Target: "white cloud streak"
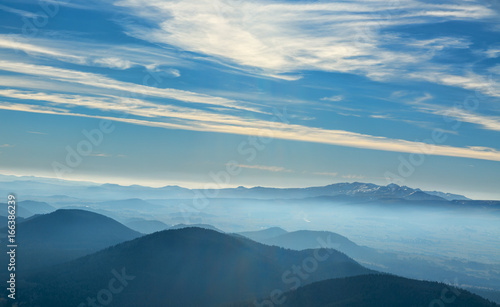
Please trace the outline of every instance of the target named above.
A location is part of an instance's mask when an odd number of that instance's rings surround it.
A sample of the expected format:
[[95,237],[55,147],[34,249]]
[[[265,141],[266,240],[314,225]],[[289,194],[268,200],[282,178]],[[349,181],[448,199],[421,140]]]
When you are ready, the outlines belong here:
[[459,87],[469,90],[476,91],[489,96],[496,97],[500,97],[500,82],[494,79],[492,75],[486,77],[470,72],[464,75],[455,75],[446,73],[439,71],[429,71],[425,72],[410,73],[409,76],[415,79],[423,80],[431,82],[450,86]]
[[159,88],[132,83],[119,81],[97,74],[46,66],[12,62],[0,61],[0,70],[4,70],[19,73],[44,77],[59,81],[75,83],[94,87],[120,91],[123,93],[132,93],[147,96],[172,99],[184,102],[193,103],[207,104],[261,113],[261,111],[255,108],[243,105],[243,103],[234,100],[181,90],[169,88]]
[[335,95],[337,96],[325,97],[321,98],[322,101],[327,101],[338,102],[343,100],[344,99],[343,96],[339,95]]
[[0,4],[0,10],[10,13],[18,15],[22,17],[29,18],[35,18],[39,17],[39,15],[26,11],[17,9],[4,5]]
[[24,91],[12,90],[0,90],[0,96],[23,100],[30,100],[41,101],[52,105],[57,104],[63,107],[84,107],[89,109],[98,110],[105,112],[119,112],[123,114],[155,119],[170,119],[203,122],[213,122],[221,124],[236,125],[242,126],[248,124],[261,127],[268,125],[255,120],[245,120],[239,117],[217,113],[203,111],[198,109],[182,107],[166,104],[155,103],[139,99],[111,96],[99,97],[76,95]]
[[[151,42],[162,43],[213,57],[222,61],[234,63],[244,69],[261,70],[263,75],[276,77],[291,81],[300,79],[300,70],[314,70],[362,74],[375,79],[401,75],[407,65],[421,64],[433,57],[431,53],[446,48],[465,48],[469,43],[463,39],[443,38],[431,40],[413,40],[405,42],[416,51],[387,49],[382,45],[399,41],[399,37],[383,34],[380,30],[391,26],[450,20],[478,20],[493,16],[495,12],[467,0],[459,5],[439,5],[410,0],[400,1],[397,7],[388,6],[388,2],[376,0],[335,3],[286,3],[242,2],[234,6],[222,1],[197,0],[193,1],[125,0],[117,4],[128,7],[158,26],[153,29],[130,25],[126,29],[128,34]],[[132,93],[145,99],[127,98],[111,95],[97,97],[12,90],[0,90],[1,95],[24,103],[0,102],[0,109],[57,115],[107,119],[132,124],[154,127],[246,135],[265,135],[280,139],[310,142],[377,150],[447,156],[500,161],[500,151],[479,146],[459,147],[429,144],[344,131],[281,123],[277,124],[269,121],[222,114],[220,108],[265,113],[247,102],[170,88],[160,88],[119,81],[99,74],[5,60],[0,62],[0,70],[37,77],[53,81],[124,93]],[[118,53],[134,54],[133,58],[116,56],[117,52],[110,52],[106,57],[82,54],[74,48],[49,48],[42,39],[33,43],[0,36],[0,48],[40,55],[68,62],[122,69],[127,69],[139,63],[145,67],[158,67],[156,62],[140,62],[137,49],[122,47]],[[491,95],[500,97],[499,87],[480,76],[472,74],[460,76],[430,70],[425,73],[405,74],[411,78],[486,92]],[[486,121],[479,114],[457,114],[452,115],[472,123],[481,124],[485,129],[498,130],[498,119],[492,118]],[[203,104],[211,106],[211,112],[147,101],[150,97],[177,100],[192,106]],[[101,111],[104,115],[77,113],[72,110],[76,106]],[[342,96],[332,96],[324,99],[339,102]],[[47,105],[30,104],[26,101],[41,101]],[[153,51],[148,51],[152,59],[160,56]],[[118,112],[127,116],[120,117],[112,112]],[[172,70],[175,77],[180,72]]]
[[462,108],[455,107],[451,108],[445,108],[426,104],[417,105],[417,109],[423,112],[441,116],[445,118],[457,120],[457,121],[471,123],[477,125],[483,129],[487,130],[500,132],[500,117],[496,116],[480,115],[466,110]]
[[[465,48],[469,44],[462,39],[450,37],[419,41],[415,40],[409,42],[393,35],[382,34],[380,30],[391,26],[440,22],[450,20],[479,20],[495,16],[495,12],[480,4],[465,0],[456,4],[436,4],[411,0],[392,2],[375,0],[365,1],[303,3],[251,1],[234,4],[221,0],[172,1],[148,0],[122,0],[115,5],[131,8],[131,14],[136,14],[152,23],[158,27],[127,26],[127,34],[152,42],[168,44],[182,49],[207,55],[237,64],[243,68],[248,67],[262,69],[264,75],[276,75],[304,70],[314,70],[357,73],[376,79],[384,78],[400,71],[399,76],[403,74],[405,66],[428,60],[434,56],[429,52],[448,48]],[[405,49],[398,51],[385,49],[384,44],[398,44]]]
[[128,60],[120,59],[122,58],[112,57],[103,57],[105,58],[100,58],[93,61],[96,64],[102,66],[111,68],[122,69],[122,70],[127,69],[133,66],[134,64]]
[[[340,130],[330,130],[293,124],[279,123],[262,120],[249,120],[241,117],[220,115],[211,117],[199,116],[190,118],[184,115],[159,108],[155,110],[153,105],[144,106],[149,114],[149,108],[156,112],[154,116],[144,119],[135,118],[74,113],[69,110],[60,108],[19,103],[4,102],[0,104],[0,109],[48,114],[107,119],[132,124],[170,129],[176,129],[257,136],[262,136],[288,140],[310,142],[366,149],[422,154],[500,161],[500,151],[490,148],[486,149],[477,147],[458,147],[430,144],[363,134]],[[102,102],[95,101],[94,109],[102,107]],[[137,110],[132,110],[129,114],[145,116],[137,112]],[[92,105],[85,102],[88,108]],[[78,101],[86,101],[80,97]]]
[[0,35],[0,49],[10,49],[18,51],[22,51],[30,54],[34,54],[47,56],[69,62],[81,64],[85,63],[85,57],[73,55],[61,52],[57,50],[23,42],[18,36],[14,36]]
[[127,69],[133,66],[155,67],[157,72],[161,71],[157,66],[186,66],[190,65],[188,61],[181,59],[177,56],[171,55],[168,51],[150,47],[130,45],[112,45],[83,42],[72,40],[61,40],[42,38],[36,38],[10,34],[11,35],[0,34],[0,48],[8,51],[23,52],[33,56],[49,58],[68,63],[89,66],[107,67],[120,70]]
[[323,176],[336,177],[338,174],[338,172],[314,172],[311,174],[316,175]]
[[345,179],[354,180],[361,180],[366,178],[365,176],[359,175],[349,174],[347,175],[342,175],[341,177]]
[[283,172],[290,173],[294,171],[287,169],[283,167],[273,166],[255,165],[246,165],[240,164],[239,167],[243,168],[260,170],[274,172]]
[[495,58],[499,56],[500,56],[500,48],[496,47],[498,48],[491,48],[485,51],[485,54],[490,58]]
[[47,133],[36,131],[26,131],[27,133],[34,134],[43,135],[47,135]]

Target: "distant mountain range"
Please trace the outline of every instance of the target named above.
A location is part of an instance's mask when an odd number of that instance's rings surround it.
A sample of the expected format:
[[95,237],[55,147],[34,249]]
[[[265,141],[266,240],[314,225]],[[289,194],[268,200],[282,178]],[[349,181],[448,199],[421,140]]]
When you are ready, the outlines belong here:
[[[62,180],[32,177],[2,176],[4,180],[0,184],[0,191],[6,194],[14,192],[22,193],[21,196],[54,197],[66,203],[71,202],[71,198],[63,200],[65,195],[92,200],[113,200],[130,198],[153,199],[190,199],[204,192],[203,190],[189,189],[176,186],[167,186],[159,188],[155,188],[136,185],[124,186],[113,184],[98,184],[66,181]],[[276,188],[258,187],[248,188],[242,187],[217,190],[216,197],[221,198],[285,199],[296,199],[323,196],[347,196],[373,199],[386,198],[395,198],[411,200],[469,200],[466,196],[434,191],[425,191],[395,184],[384,186],[368,183],[352,182],[354,183],[338,183],[325,186],[301,188]]]
[[352,183],[340,183],[319,187],[297,188],[284,188],[280,189],[276,188],[257,187],[251,188],[239,187],[235,189],[222,189],[219,197],[243,198],[274,199],[295,199],[316,197],[323,196],[347,196],[371,199],[392,198],[411,200],[455,200],[453,199],[468,200],[465,196],[449,194],[440,192],[425,192],[419,189],[415,189],[394,184],[390,184],[386,186],[380,186],[375,184],[367,183],[354,182]]

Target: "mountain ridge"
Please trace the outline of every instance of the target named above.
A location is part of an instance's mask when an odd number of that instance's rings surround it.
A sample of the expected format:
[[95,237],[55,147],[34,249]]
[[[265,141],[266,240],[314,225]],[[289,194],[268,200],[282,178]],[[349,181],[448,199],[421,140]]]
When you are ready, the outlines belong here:
[[[324,279],[373,273],[344,254],[330,249],[295,251],[264,245],[242,237],[224,234],[211,230],[192,227],[182,229],[161,231],[125,242],[30,276],[23,286],[29,287],[30,298],[23,298],[35,305],[50,306],[60,306],[77,305],[88,297],[95,297],[102,287],[107,287],[108,280],[113,277],[113,270],[119,272],[123,270],[126,274],[134,277],[126,291],[113,296],[113,304],[120,306],[164,306],[167,301],[169,306],[218,306],[225,303],[264,296],[277,288],[289,289],[290,287]],[[304,273],[304,259],[315,259],[317,253],[323,259],[316,265],[322,268],[308,272],[308,279],[298,279],[298,274],[291,271],[292,265],[298,265]]]
[[[74,259],[110,246],[141,236],[141,234],[129,228],[115,220],[100,214],[84,210],[74,209],[60,209],[50,213],[35,216],[19,224],[16,230],[16,239],[23,243],[18,246],[18,255],[19,269],[24,271],[35,270]],[[5,252],[1,254],[1,260],[7,257]],[[1,233],[7,233],[6,227]],[[6,237],[1,242],[5,243]]]
[[[404,306],[409,307],[432,306],[481,307],[493,307],[498,305],[468,291],[449,285],[441,283],[415,280],[392,275],[370,274],[366,275],[324,280],[312,283],[299,288],[293,291],[286,292],[277,297],[267,297],[258,301],[268,302],[267,306],[275,306],[272,301],[279,301],[279,306],[288,307],[299,307],[303,306],[318,307],[349,307],[353,306],[364,307]],[[255,306],[254,302],[230,304],[231,307],[248,307]]]
[[[56,190],[59,195],[69,194],[85,199],[93,199],[110,200],[140,198],[145,199],[189,199],[205,191],[201,189],[190,189],[174,185],[169,185],[161,187],[152,187],[137,185],[125,186],[117,184],[101,184],[69,181],[41,178],[38,182],[36,177],[30,177],[28,181],[20,179],[0,182],[0,190],[8,194],[12,191],[23,190],[26,196],[52,196]],[[254,197],[262,199],[282,198],[284,199],[301,198],[317,196],[348,195],[383,197],[390,195],[405,199],[409,197],[414,199],[453,200],[470,200],[466,196],[437,191],[422,191],[421,189],[402,186],[392,183],[385,186],[371,183],[353,182],[342,182],[321,186],[290,188],[278,188],[257,186],[253,187],[222,188],[217,190],[217,197],[224,198],[237,198]]]

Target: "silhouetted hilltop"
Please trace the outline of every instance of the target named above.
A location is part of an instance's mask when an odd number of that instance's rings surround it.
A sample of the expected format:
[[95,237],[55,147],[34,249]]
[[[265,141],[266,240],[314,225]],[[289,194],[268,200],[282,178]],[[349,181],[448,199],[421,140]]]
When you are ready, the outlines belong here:
[[[185,228],[183,229],[162,231],[111,247],[96,253],[32,276],[28,280],[26,293],[30,293],[29,304],[44,306],[77,306],[88,297],[95,298],[101,289],[106,289],[116,272],[134,277],[124,291],[113,295],[113,305],[120,306],[214,306],[226,303],[265,296],[275,289],[287,290],[308,283],[324,279],[365,274],[372,272],[336,250],[317,250],[295,251],[262,245],[247,239],[200,228]],[[294,273],[294,265],[300,271]],[[322,257],[319,262],[315,257]]]
[[[467,291],[440,283],[434,282],[419,281],[390,275],[364,275],[351,277],[327,280],[316,282],[286,293],[279,297],[282,303],[278,306],[291,307],[328,307],[332,306],[339,307],[376,307],[399,306],[410,307],[433,306],[468,307],[488,307],[497,305]],[[253,302],[230,305],[236,307],[250,306],[255,307]]]
[[[17,254],[18,270],[24,270],[36,269],[74,259],[113,245],[139,237],[141,234],[127,227],[112,219],[99,214],[83,210],[58,210],[48,214],[36,216],[17,225],[16,232],[16,239],[19,244]],[[2,253],[0,261],[6,260],[6,254]],[[5,227],[0,233],[8,233]],[[6,245],[4,237],[1,245]]]

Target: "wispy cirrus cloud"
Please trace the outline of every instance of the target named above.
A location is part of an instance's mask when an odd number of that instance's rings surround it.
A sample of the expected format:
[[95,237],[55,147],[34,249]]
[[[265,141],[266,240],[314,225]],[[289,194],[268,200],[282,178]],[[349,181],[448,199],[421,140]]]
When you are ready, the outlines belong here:
[[[182,113],[174,118],[175,112],[167,113],[159,109],[154,110],[154,106],[148,106],[158,113],[154,116],[143,116],[143,118],[132,118],[128,116],[104,115],[77,113],[65,108],[48,106],[44,106],[22,103],[0,102],[0,109],[26,112],[105,119],[132,124],[152,127],[233,134],[248,135],[265,135],[280,139],[327,144],[350,147],[376,150],[423,154],[500,161],[500,151],[490,148],[486,149],[475,147],[456,147],[452,146],[428,144],[420,142],[376,136],[341,130],[334,130],[291,124],[279,123],[263,120],[250,120],[245,117],[217,115],[211,117],[201,116],[194,118],[187,118]],[[132,110],[129,114],[140,115],[136,111]],[[98,102],[94,107],[103,107]],[[123,112],[129,109],[125,106]]]
[[469,90],[477,91],[485,95],[496,97],[500,97],[500,82],[491,74],[486,77],[472,72],[468,72],[463,75],[452,74],[445,72],[447,70],[429,70],[424,73],[422,72],[413,72],[408,75],[415,79],[423,80],[439,84],[463,88]]
[[238,166],[242,168],[251,169],[261,170],[265,171],[276,172],[283,172],[290,173],[294,171],[287,169],[283,167],[275,166],[255,165],[249,165],[239,164]]
[[500,47],[495,47],[497,48],[490,48],[484,52],[490,58],[495,58],[499,56],[500,56]]
[[21,51],[30,54],[34,54],[47,56],[69,62],[82,64],[86,62],[85,57],[81,56],[74,55],[62,52],[49,48],[24,42],[23,42],[19,36],[9,35],[0,35],[0,49],[9,49],[17,51]]
[[90,156],[97,157],[102,157],[106,158],[113,157],[113,155],[105,153],[99,152],[93,152],[95,153],[91,153]]
[[425,39],[420,40],[412,39],[408,39],[406,43],[408,46],[412,46],[422,48],[426,48],[429,50],[433,50],[437,51],[442,50],[448,48],[453,48],[464,49],[468,48],[471,44],[471,42],[463,38],[447,37],[439,37],[441,38]]
[[368,116],[371,118],[382,119],[391,119],[393,118],[389,115],[385,114],[373,114]]
[[[265,76],[297,81],[305,70],[354,73],[380,80],[388,76],[401,76],[474,90],[481,88],[494,96],[497,90],[483,88],[487,80],[477,75],[454,75],[438,69],[428,71],[427,63],[435,53],[448,48],[463,49],[471,44],[465,38],[447,37],[428,39],[406,39],[403,44],[398,34],[381,31],[395,26],[454,20],[479,20],[492,17],[495,13],[488,8],[472,1],[465,1],[457,5],[438,5],[427,2],[405,1],[393,6],[379,0],[335,3],[241,2],[237,5],[222,1],[152,1],[126,0],[116,3],[121,6],[133,8],[133,13],[144,17],[152,27],[147,28],[133,24],[124,25],[127,34],[151,42],[163,44],[187,51],[198,53],[212,60]],[[0,90],[0,94],[12,100],[1,103],[0,108],[7,110],[95,118],[103,118],[144,126],[246,135],[258,135],[270,130],[275,138],[378,150],[471,158],[499,161],[500,154],[496,149],[475,147],[460,147],[437,145],[341,130],[333,130],[304,125],[284,124],[273,126],[271,122],[260,118],[268,114],[259,106],[250,102],[171,88],[161,88],[120,81],[104,75],[72,69],[4,60],[0,62],[0,69],[14,74],[0,79],[0,83],[16,88],[32,89],[27,82],[17,82],[20,75],[27,78],[42,79],[51,86],[57,83],[85,87],[90,94],[84,95],[52,93],[48,90],[30,91]],[[64,42],[39,39],[30,41],[10,40],[0,34],[0,48],[20,51],[66,62],[122,69],[140,65],[155,71],[163,50],[146,49],[141,53],[136,46],[113,46],[105,57],[95,55],[98,47],[76,43],[75,47],[66,47]],[[359,116],[359,110],[335,105],[336,109],[352,111],[357,114],[338,113],[351,116]],[[409,66],[416,67],[421,65],[424,72],[404,73]],[[320,100],[335,102],[342,101],[344,96],[335,95]],[[371,117],[390,119],[386,113],[380,112]],[[469,115],[465,120],[478,123],[480,119]],[[143,98],[123,98],[127,92]],[[172,76],[180,76],[179,70],[171,70]],[[170,103],[169,99],[182,102],[181,106]],[[486,122],[489,128],[496,127],[496,122]],[[241,111],[249,111],[256,114],[243,116]],[[141,60],[141,55],[148,55],[148,61]],[[38,89],[43,88],[43,83],[39,80]],[[76,112],[75,106],[86,108]],[[385,48],[394,44],[397,48]],[[62,86],[57,90],[66,92]],[[128,115],[122,117],[116,113]]]
[[101,58],[94,60],[95,64],[104,66],[105,67],[121,69],[127,69],[133,66],[135,64],[131,62],[131,61],[115,57],[103,57],[105,58]]
[[472,112],[459,107],[446,108],[428,104],[422,104],[415,107],[420,111],[436,115],[442,116],[449,119],[453,119],[459,122],[465,122],[477,125],[483,129],[492,131],[496,131],[500,132],[500,116],[483,115]]
[[311,174],[316,175],[323,176],[336,177],[338,174],[338,172],[314,172]]
[[336,102],[341,101],[345,98],[341,95],[334,95],[336,96],[324,97],[320,99],[323,101],[329,101]]
[[26,131],[27,133],[34,134],[42,135],[46,135],[48,134],[43,132],[37,131]]
[[120,81],[98,74],[47,66],[30,64],[15,62],[0,61],[0,70],[10,71],[23,74],[39,76],[59,81],[82,84],[93,87],[119,91],[123,93],[133,93],[148,96],[178,100],[184,102],[205,104],[249,111],[261,113],[262,111],[250,106],[246,105],[242,102],[220,97],[216,97],[204,94],[170,88],[159,88]]
[[28,11],[18,9],[4,5],[0,4],[0,10],[10,13],[18,15],[22,17],[29,18],[36,18],[40,16],[36,14]]
[[347,175],[342,175],[341,177],[345,179],[354,180],[361,180],[366,178],[366,176],[361,175],[349,174]]
[[119,112],[127,116],[131,115],[148,118],[179,120],[205,122],[213,122],[223,124],[232,124],[245,125],[245,123],[255,125],[260,127],[264,127],[269,123],[258,125],[259,121],[254,120],[250,121],[240,117],[219,113],[210,112],[192,108],[182,107],[164,103],[156,103],[145,100],[110,95],[104,96],[87,96],[68,94],[50,93],[27,91],[23,91],[8,89],[0,90],[0,96],[26,101],[34,100],[43,102],[45,104],[56,105],[70,109],[76,107],[84,107],[90,110],[98,110],[106,112]]
[[483,20],[495,16],[496,12],[481,3],[472,1],[461,1],[455,4],[437,4],[421,1],[400,1],[396,2],[378,1],[324,2],[315,3],[293,2],[242,2],[234,3],[223,1],[168,1],[122,0],[114,4],[131,9],[131,13],[139,16],[155,26],[146,27],[135,24],[125,24],[127,34],[151,42],[165,44],[217,58],[224,62],[230,61],[245,69],[250,67],[260,69],[264,75],[276,75],[306,70],[356,73],[376,79],[405,76],[406,69],[418,63],[433,66],[426,62],[434,56],[434,52],[449,48],[466,48],[470,43],[461,37],[443,37],[431,39],[403,39],[394,33],[389,34],[381,31],[390,27],[457,20]]
[[[103,43],[99,44],[95,43],[55,39],[26,37],[21,35],[7,34],[0,34],[0,50],[13,51],[17,53],[22,52],[32,56],[42,57],[59,61],[86,66],[106,67],[114,69],[124,70],[134,66],[142,66],[149,69],[153,66],[157,72],[162,71],[157,67],[162,66],[185,66],[190,65],[188,61],[174,56],[167,51],[160,52],[157,48],[131,45],[111,45]],[[8,59],[10,55],[6,52],[3,56]]]

